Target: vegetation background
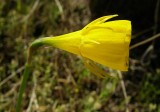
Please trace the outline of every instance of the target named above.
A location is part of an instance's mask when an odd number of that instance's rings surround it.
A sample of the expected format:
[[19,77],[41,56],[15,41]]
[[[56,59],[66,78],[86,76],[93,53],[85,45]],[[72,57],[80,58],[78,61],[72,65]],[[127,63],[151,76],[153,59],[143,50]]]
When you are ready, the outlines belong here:
[[[130,50],[130,67],[128,72],[123,74],[123,80],[128,97],[124,99],[124,93],[122,89],[121,81],[109,78],[101,79],[91,74],[85,67],[80,57],[58,49],[46,48],[39,49],[34,56],[32,63],[33,67],[23,99],[22,111],[31,112],[124,112],[127,108],[132,112],[160,112],[160,49],[160,38],[157,38],[147,43],[136,47]],[[112,14],[119,14],[119,19],[127,19],[131,20],[133,26],[131,47],[137,45],[137,43],[142,42],[153,37],[160,37],[160,0],[114,0],[37,0],[0,0],[0,112],[14,112],[18,94],[18,90],[21,83],[21,79],[26,59],[27,49],[30,43],[34,40],[41,37],[52,36],[68,33],[82,28],[92,20],[101,16]],[[117,74],[113,70],[112,74]],[[128,103],[126,106],[126,99]]]

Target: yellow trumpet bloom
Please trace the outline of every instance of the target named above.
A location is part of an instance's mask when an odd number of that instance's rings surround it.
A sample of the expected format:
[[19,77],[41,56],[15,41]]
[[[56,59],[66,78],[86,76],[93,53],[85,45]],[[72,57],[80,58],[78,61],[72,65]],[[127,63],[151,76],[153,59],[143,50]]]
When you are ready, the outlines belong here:
[[[32,43],[29,49],[28,58],[25,68],[24,73],[23,80],[20,89],[18,97],[18,99],[16,107],[16,112],[19,112],[20,110],[22,98],[23,93],[25,89],[31,66],[30,65],[32,53],[39,47],[44,45],[56,47],[78,55],[82,56],[85,62],[85,64],[92,72],[101,77],[105,77],[106,76],[106,72],[99,67],[95,62],[111,68],[113,69],[117,69],[123,71],[128,71],[129,46],[131,38],[131,22],[127,20],[121,20],[107,21],[110,19],[118,15],[111,15],[109,16],[105,16],[97,19],[87,25],[81,30],[77,31],[67,34],[59,36],[42,38],[38,39],[33,42]],[[110,76],[112,75],[107,75]]]
[[53,37],[48,37],[39,39],[33,42],[31,46],[33,46],[37,44],[35,43],[39,43],[39,45],[47,45],[59,48],[66,51],[79,55],[86,59],[88,59],[108,67],[119,70],[123,71],[127,71],[128,69],[129,48],[129,46],[131,38],[131,22],[127,20],[122,20],[106,21],[116,16],[118,15],[111,15],[109,16],[105,16],[97,19],[93,21],[87,25],[81,30],[77,31],[71,33]]

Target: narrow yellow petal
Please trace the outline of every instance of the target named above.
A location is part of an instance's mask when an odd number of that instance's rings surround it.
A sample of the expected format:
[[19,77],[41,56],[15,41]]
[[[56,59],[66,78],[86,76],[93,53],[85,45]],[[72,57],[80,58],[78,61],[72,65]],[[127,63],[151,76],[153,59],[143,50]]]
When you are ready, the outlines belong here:
[[108,20],[119,15],[116,14],[114,15],[110,15],[101,17],[93,21],[84,27],[82,30],[86,30],[88,27],[102,23],[103,23]]
[[94,62],[88,59],[84,58],[82,59],[84,59],[84,63],[85,65],[91,72],[99,77],[103,78],[108,77],[114,77],[114,78],[116,77],[112,75],[108,73],[109,74],[105,73],[107,72],[105,71],[101,68],[99,67],[101,66],[99,66]]

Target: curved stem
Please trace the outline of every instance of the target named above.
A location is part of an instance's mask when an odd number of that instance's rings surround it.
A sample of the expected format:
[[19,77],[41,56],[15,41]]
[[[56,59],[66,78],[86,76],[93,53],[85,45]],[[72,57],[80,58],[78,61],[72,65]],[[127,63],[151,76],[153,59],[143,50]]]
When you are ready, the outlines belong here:
[[41,43],[41,39],[38,40],[33,42],[29,48],[27,59],[26,65],[25,66],[23,74],[23,77],[19,91],[18,98],[16,105],[16,112],[20,112],[21,105],[22,101],[23,94],[26,88],[28,78],[31,70],[30,71],[31,67],[31,57],[36,50],[41,46],[44,44]]

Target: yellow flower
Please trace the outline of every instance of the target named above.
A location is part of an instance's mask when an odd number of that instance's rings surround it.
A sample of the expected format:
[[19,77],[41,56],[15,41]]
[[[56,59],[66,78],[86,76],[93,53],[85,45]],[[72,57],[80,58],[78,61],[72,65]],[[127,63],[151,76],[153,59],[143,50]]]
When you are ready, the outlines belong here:
[[[39,39],[33,42],[31,46],[42,45],[47,45],[62,49],[63,50],[82,56],[85,60],[91,60],[98,63],[111,68],[123,71],[127,71],[128,69],[129,48],[129,46],[131,38],[131,22],[127,20],[118,20],[110,21],[108,20],[118,15],[112,15],[108,16],[105,16],[97,19],[93,21],[87,25],[81,30],[77,31],[71,33],[53,37],[48,37]],[[88,63],[86,64],[90,66],[88,67],[94,71],[94,67],[95,68],[93,64]]]

